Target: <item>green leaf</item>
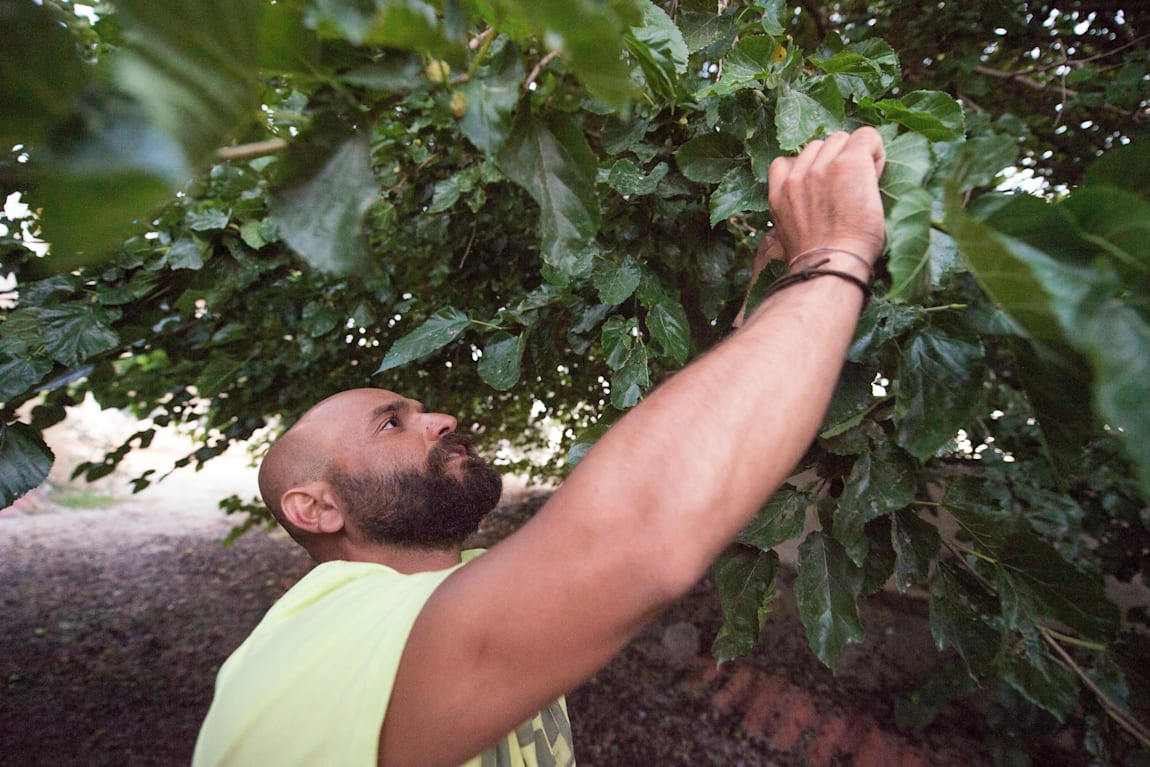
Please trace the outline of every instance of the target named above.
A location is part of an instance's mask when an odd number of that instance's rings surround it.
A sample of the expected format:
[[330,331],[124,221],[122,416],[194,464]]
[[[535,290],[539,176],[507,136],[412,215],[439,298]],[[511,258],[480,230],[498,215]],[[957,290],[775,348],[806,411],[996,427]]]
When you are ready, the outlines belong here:
[[164,259],[164,264],[170,268],[177,270],[181,269],[198,270],[202,268],[204,262],[203,257],[206,249],[204,244],[193,237],[187,237],[179,239],[171,245]]
[[353,138],[344,142],[311,177],[274,195],[272,199],[271,217],[282,239],[302,258],[315,268],[325,272],[347,273],[364,265],[367,256],[361,230],[364,214],[380,193],[372,170],[367,142],[361,138]]
[[650,308],[646,318],[646,324],[652,340],[658,345],[661,356],[668,358],[676,365],[684,365],[690,356],[691,334],[686,313],[679,301],[664,296],[660,301]]
[[1080,463],[1082,446],[1095,435],[1097,430],[1091,409],[1083,406],[1083,393],[1092,389],[1092,378],[1089,362],[1068,345],[1036,347],[1023,338],[1011,338],[1010,347],[1027,397],[1033,407],[1047,452],[1057,470],[1056,477],[1064,477]]
[[974,406],[981,398],[983,350],[979,344],[951,337],[929,328],[918,332],[904,348],[899,359],[899,372],[895,411],[898,428],[898,443],[919,460],[927,460],[956,436],[958,429],[967,421]]
[[284,3],[262,4],[258,53],[258,63],[261,71],[267,73],[310,75],[321,68],[321,48],[319,40],[312,30],[306,29],[302,8]]
[[643,24],[632,27],[625,37],[626,49],[636,58],[643,72],[648,85],[654,92],[665,98],[673,98],[676,92],[678,76],[687,72],[688,49],[682,35],[666,12],[648,0],[639,0],[643,15]]
[[737,32],[737,24],[733,14],[716,14],[712,12],[699,12],[680,8],[677,14],[677,20],[690,53],[694,53],[721,41],[733,39]]
[[599,3],[594,0],[571,0],[561,3],[541,3],[534,0],[502,0],[496,4],[501,9],[500,20],[513,19],[531,28],[541,40],[546,40],[549,46],[562,52],[576,75],[592,95],[612,109],[626,109],[636,91],[624,55],[624,36],[629,26],[643,23],[642,6],[636,2]]
[[953,647],[973,675],[986,671],[996,656],[1000,642],[1000,632],[995,627],[994,617],[987,612],[991,605],[985,594],[973,592],[946,566],[941,566],[930,585],[930,628],[938,651]]
[[901,74],[897,53],[883,40],[873,38],[851,43],[827,58],[810,57],[811,62],[834,78],[844,96],[855,102],[883,95],[900,82]]
[[710,197],[710,223],[712,227],[733,216],[738,216],[750,212],[766,211],[769,207],[767,187],[756,180],[748,168],[741,166],[733,169],[726,175]]
[[1002,665],[1002,677],[1012,687],[1033,703],[1049,711],[1061,722],[1074,710],[1078,702],[1078,685],[1074,672],[1055,659],[1038,638],[1025,638],[1006,652]]
[[769,550],[782,543],[797,537],[802,533],[808,511],[815,499],[812,493],[799,491],[788,483],[773,494],[756,516],[739,534],[736,541],[763,550]]
[[782,44],[773,36],[753,35],[740,38],[724,60],[722,75],[717,82],[702,89],[696,94],[696,98],[704,98],[729,95],[747,88],[761,88],[766,84],[772,84],[785,67],[786,57],[780,59],[777,54]]
[[932,563],[938,558],[941,544],[941,539],[936,527],[923,519],[911,510],[900,510],[891,515],[891,539],[896,556],[895,570],[894,575],[896,588],[903,594],[912,584],[925,582],[929,576]]
[[962,107],[954,98],[945,93],[937,91],[914,91],[899,99],[888,99],[877,102],[878,108],[882,109],[888,119],[922,135],[931,141],[951,141],[962,137],[965,129],[965,119]]
[[896,302],[921,302],[929,293],[932,282],[931,259],[930,261],[932,196],[925,189],[911,189],[898,198],[888,215],[886,229],[889,254],[888,268],[892,277],[891,287],[886,296],[888,300]]
[[641,278],[641,271],[634,259],[628,256],[618,263],[607,259],[597,259],[592,274],[592,281],[602,302],[608,305],[616,305],[621,303],[631,296],[639,285]]
[[630,350],[624,364],[611,376],[611,403],[616,408],[622,410],[636,405],[651,387],[651,383],[648,364],[648,352],[646,346],[637,342]]
[[863,529],[868,522],[910,505],[915,500],[917,466],[903,452],[888,444],[883,444],[871,452],[864,453],[855,461],[833,515],[833,534],[853,562],[861,567],[869,548]]
[[385,48],[400,48],[421,52],[429,52],[442,56],[448,55],[453,45],[447,29],[439,23],[435,6],[420,0],[374,0],[369,4],[352,0],[316,0],[306,16],[307,23],[322,37],[344,39],[353,44]]
[[466,314],[452,307],[446,307],[436,312],[420,326],[394,343],[385,356],[375,373],[377,374],[409,363],[427,356],[455,340],[472,322]]
[[662,162],[658,163],[649,174],[645,174],[631,160],[623,158],[613,163],[607,176],[607,182],[610,187],[621,194],[627,196],[640,196],[649,195],[655,192],[659,184],[668,172],[668,166]]
[[635,318],[626,318],[616,315],[606,320],[601,327],[601,336],[605,362],[611,370],[617,371],[624,365],[636,341],[635,337],[637,322]]
[[34,329],[35,335],[46,352],[59,364],[71,367],[119,345],[119,337],[109,324],[111,319],[107,311],[95,304],[87,302],[72,302],[51,307],[33,306],[17,310],[8,316],[3,327],[6,342],[21,325],[30,324]]
[[843,648],[849,643],[861,642],[863,635],[856,602],[862,586],[862,571],[846,555],[840,543],[818,531],[808,535],[799,548],[798,570],[795,591],[799,614],[805,628],[809,644],[821,661],[834,671],[837,667]]
[[1150,198],[1150,153],[1143,142],[1132,142],[1131,144],[1116,147],[1107,151],[1088,168],[1085,176],[1084,185],[1088,187],[1099,186],[1112,186],[1140,196],[1144,199]]
[[756,645],[765,620],[771,611],[776,598],[775,579],[779,563],[778,555],[772,551],[762,551],[735,544],[726,549],[713,563],[711,571],[719,593],[723,622],[712,645],[712,655],[720,664],[748,654]]
[[784,86],[777,102],[775,121],[778,143],[784,151],[796,151],[811,140],[823,134],[827,134],[844,129],[845,111],[844,99],[834,79],[830,77],[814,77],[791,86]]
[[478,374],[488,385],[497,390],[504,391],[511,389],[519,380],[523,353],[526,345],[526,333],[517,336],[501,333],[496,336],[494,340],[488,342],[478,363]]
[[872,385],[875,378],[875,369],[870,366],[848,363],[843,368],[819,433],[820,438],[826,439],[834,437],[858,425],[875,404]]
[[904,196],[915,195],[919,193],[932,166],[933,160],[929,142],[921,135],[909,133],[901,135],[886,143],[886,157],[883,174],[880,180],[880,190],[884,197],[884,204],[888,212],[892,210]]
[[17,422],[6,425],[0,422],[0,508],[7,508],[23,495],[39,486],[47,477],[55,457],[37,431],[22,423]]
[[462,88],[468,99],[468,107],[460,123],[460,130],[471,143],[488,155],[494,155],[504,143],[511,130],[513,110],[519,99],[519,87],[524,77],[523,67],[518,48],[512,45],[505,45],[492,54],[485,66],[480,67],[475,77],[468,81]]
[[0,101],[4,106],[4,118],[0,123],[0,142],[6,150],[15,145],[35,146],[44,141],[52,125],[66,119],[75,107],[73,101],[84,83],[84,68],[78,54],[78,43],[55,16],[50,6],[28,2],[6,2],[0,5],[0,91]]
[[708,133],[692,138],[675,151],[676,162],[683,175],[692,181],[699,183],[718,183],[732,170],[745,161],[745,153],[742,143],[727,133]]
[[138,99],[150,115],[151,121],[183,146],[190,164],[199,164],[245,124],[256,119],[260,89],[256,68],[262,4],[257,0],[193,0],[159,4],[145,0],[121,0],[116,6],[130,40],[129,49],[117,60],[116,75],[119,85]]
[[39,383],[53,368],[51,361],[44,357],[38,357],[13,356],[3,355],[8,358],[0,357],[0,402],[7,402],[24,393]]
[[1123,299],[1114,298],[1083,312],[1077,335],[1080,348],[1085,348],[1093,363],[1095,381],[1093,391],[1095,409],[1101,419],[1115,429],[1135,467],[1145,493],[1150,497],[1150,416],[1145,405],[1150,401],[1150,323]]
[[905,331],[914,326],[926,316],[921,306],[896,304],[888,302],[883,299],[874,297],[860,318],[846,358],[851,362],[863,362],[871,355],[876,353],[884,344],[902,335]]
[[998,553],[1000,582],[998,590],[1001,596],[1003,615],[1010,627],[1022,630],[1054,620],[1085,638],[1100,640],[1110,639],[1118,629],[1119,611],[1107,597],[1099,581],[1068,564],[1055,549],[1031,534],[1019,533],[1007,538]]
[[499,168],[514,182],[526,190],[540,207],[540,229],[544,262],[568,279],[584,275],[589,271],[600,220],[599,203],[595,188],[597,162],[579,127],[568,115],[556,113],[539,120],[523,109],[516,119],[512,132],[498,156]]

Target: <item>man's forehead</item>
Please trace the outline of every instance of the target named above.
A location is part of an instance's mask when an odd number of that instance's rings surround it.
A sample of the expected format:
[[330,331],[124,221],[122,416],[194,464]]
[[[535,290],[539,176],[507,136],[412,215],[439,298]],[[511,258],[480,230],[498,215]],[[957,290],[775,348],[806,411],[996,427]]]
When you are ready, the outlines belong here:
[[317,419],[346,418],[368,418],[384,412],[397,412],[407,410],[422,411],[422,404],[389,390],[364,388],[345,391],[327,398],[313,407],[300,419],[300,423]]

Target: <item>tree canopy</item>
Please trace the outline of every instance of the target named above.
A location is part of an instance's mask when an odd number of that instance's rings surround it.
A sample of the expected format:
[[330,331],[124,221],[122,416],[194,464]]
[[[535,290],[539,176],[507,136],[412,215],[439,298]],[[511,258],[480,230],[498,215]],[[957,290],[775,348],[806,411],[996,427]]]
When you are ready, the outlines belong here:
[[[1150,574],[1150,414],[1150,152],[1147,142],[1150,10],[1115,0],[920,2],[525,2],[521,0],[184,0],[161,4],[129,0],[89,7],[48,0],[0,5],[1,187],[5,196],[0,276],[11,281],[0,325],[0,503],[7,504],[43,480],[53,458],[39,435],[84,395],[148,420],[121,448],[77,472],[97,479],[168,424],[196,429],[202,446],[180,463],[199,465],[269,425],[288,423],[325,395],[354,386],[383,385],[458,415],[507,466],[558,478],[620,413],[722,336],[741,302],[754,246],[770,225],[765,172],[771,160],[831,131],[874,124],[886,139],[887,253],[825,424],[802,464],[814,481],[785,485],[715,567],[727,621],[713,648],[728,659],[752,647],[773,598],[778,544],[802,535],[806,509],[817,507],[820,526],[801,543],[796,593],[812,650],[833,669],[846,645],[863,637],[856,601],[889,583],[927,588],[942,671],[900,709],[908,725],[924,724],[945,698],[984,678],[1002,684],[1004,706],[1035,706],[1034,728],[1080,715],[1100,761],[1120,731],[1150,745],[1124,674],[1139,613],[1121,616],[1101,590],[1104,575],[1123,581]],[[240,498],[227,507],[258,514]]]

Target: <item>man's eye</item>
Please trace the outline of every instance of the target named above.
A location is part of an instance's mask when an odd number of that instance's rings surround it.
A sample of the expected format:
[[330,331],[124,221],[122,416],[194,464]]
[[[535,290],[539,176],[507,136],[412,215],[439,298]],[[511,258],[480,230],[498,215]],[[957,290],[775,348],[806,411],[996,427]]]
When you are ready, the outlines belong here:
[[396,428],[398,425],[397,420],[394,416],[385,420],[380,427],[380,431]]

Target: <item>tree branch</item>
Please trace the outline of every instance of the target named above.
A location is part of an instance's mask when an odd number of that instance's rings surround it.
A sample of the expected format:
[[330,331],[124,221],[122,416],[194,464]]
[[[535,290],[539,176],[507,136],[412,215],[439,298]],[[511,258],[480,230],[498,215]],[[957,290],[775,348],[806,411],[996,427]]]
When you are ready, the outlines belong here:
[[[1017,73],[996,69],[983,65],[978,65],[973,71],[994,78],[1012,81],[1039,92],[1048,92],[1051,88],[1050,84],[1037,81],[1025,73]],[[1132,112],[1108,103],[1104,103],[1101,108],[1108,112],[1140,121],[1150,116],[1150,110],[1136,110]],[[1066,97],[1076,97],[1081,94],[1077,91],[1060,84],[1059,89],[1064,104]]]

